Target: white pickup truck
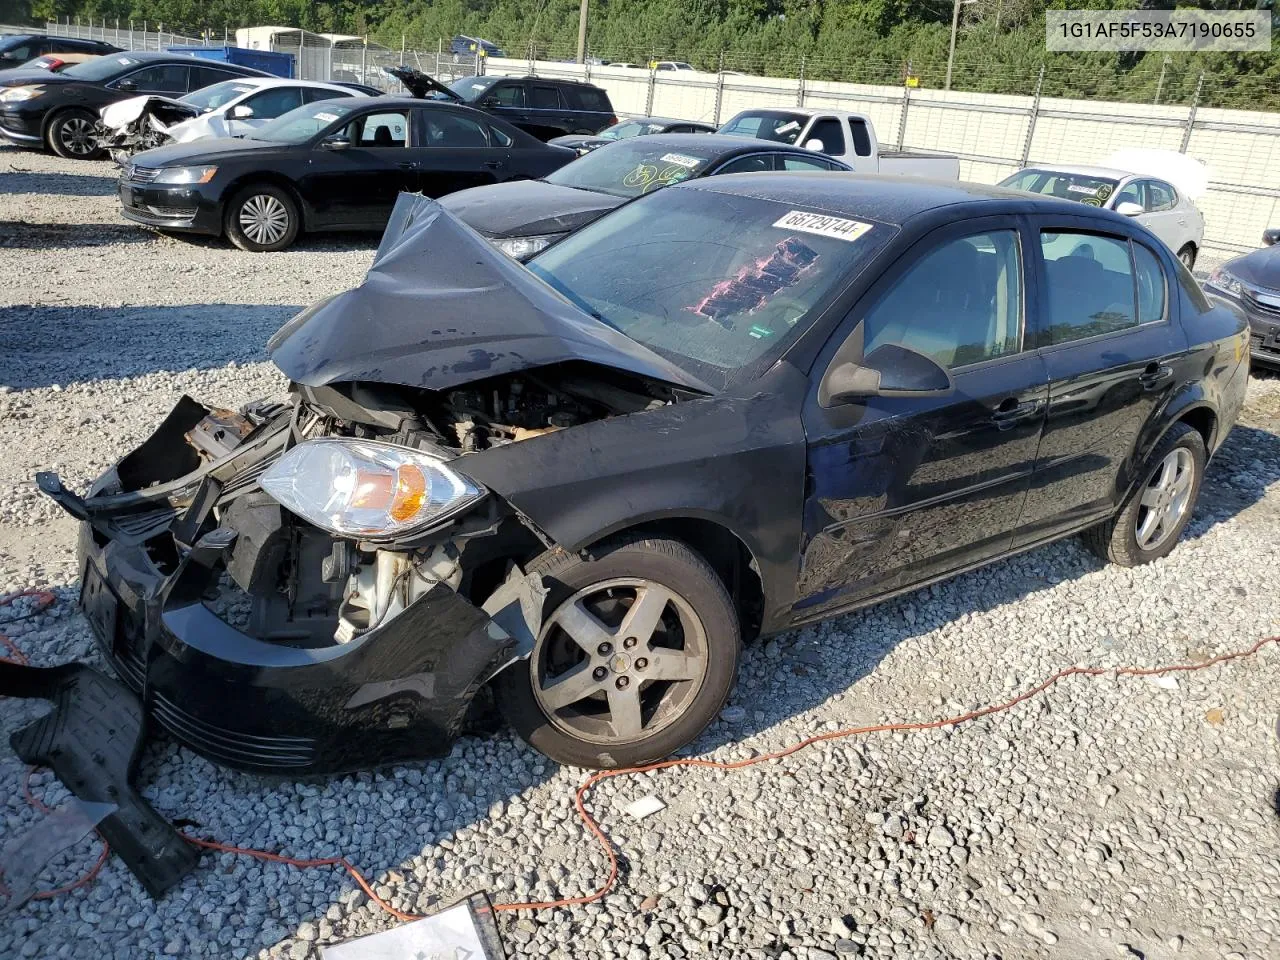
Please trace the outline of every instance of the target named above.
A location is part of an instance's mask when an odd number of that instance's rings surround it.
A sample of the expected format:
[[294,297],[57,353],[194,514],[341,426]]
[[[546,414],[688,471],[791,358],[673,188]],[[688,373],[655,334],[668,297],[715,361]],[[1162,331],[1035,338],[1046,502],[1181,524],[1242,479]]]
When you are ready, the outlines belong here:
[[874,127],[869,118],[862,114],[819,109],[798,108],[794,109],[753,109],[740,112],[719,128],[718,133],[752,137],[801,146],[843,161],[857,172],[912,176],[949,180],[959,180],[959,162],[958,157],[940,154],[881,151]]

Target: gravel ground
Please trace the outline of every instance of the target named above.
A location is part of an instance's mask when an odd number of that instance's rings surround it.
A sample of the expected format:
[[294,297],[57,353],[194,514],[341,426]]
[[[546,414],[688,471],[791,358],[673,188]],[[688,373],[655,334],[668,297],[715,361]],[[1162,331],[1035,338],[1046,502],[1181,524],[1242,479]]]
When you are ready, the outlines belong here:
[[[1280,648],[1250,660],[1178,676],[1174,686],[1127,678],[1071,679],[1022,707],[962,727],[836,742],[734,775],[687,770],[606,782],[591,800],[623,854],[621,885],[599,905],[500,918],[512,956],[557,958],[1112,957],[1274,958],[1280,930],[1280,748],[1272,731],[1280,708]],[[359,281],[375,238],[308,241],[292,253],[253,257],[213,243],[163,239],[116,221],[108,168],[0,148],[0,450],[0,589],[52,585],[62,600],[46,614],[2,627],[40,664],[95,657],[88,628],[74,607],[73,525],[35,494],[29,477],[49,466],[81,485],[142,438],[183,392],[229,405],[281,390],[284,382],[261,358],[264,338],[299,305]],[[735,698],[693,752],[725,759],[777,748],[820,730],[888,719],[931,719],[1007,698],[1066,664],[1144,665],[1198,660],[1280,632],[1280,380],[1254,379],[1244,419],[1212,467],[1188,535],[1169,559],[1134,571],[1103,567],[1073,541],[1040,550],[850,616],[748,648]],[[581,894],[602,880],[606,861],[574,816],[571,797],[584,772],[554,766],[505,732],[462,741],[448,759],[324,782],[274,782],[224,771],[164,740],[146,748],[138,782],[159,811],[195,822],[201,834],[307,857],[343,853],[364,868],[395,906],[420,911],[481,888],[501,902]],[[91,886],[0,918],[0,957],[318,957],[317,946],[392,925],[338,870],[303,871],[217,854],[157,905],[115,859]],[[22,765],[5,750],[0,757],[0,842],[38,821],[21,796]],[[81,875],[98,849],[86,839],[54,862],[41,881],[51,887]],[[3,737],[35,716],[31,704],[5,700],[0,716]],[[620,812],[628,802],[653,793],[668,807],[638,823]],[[35,791],[54,805],[67,795],[50,776],[35,776]]]

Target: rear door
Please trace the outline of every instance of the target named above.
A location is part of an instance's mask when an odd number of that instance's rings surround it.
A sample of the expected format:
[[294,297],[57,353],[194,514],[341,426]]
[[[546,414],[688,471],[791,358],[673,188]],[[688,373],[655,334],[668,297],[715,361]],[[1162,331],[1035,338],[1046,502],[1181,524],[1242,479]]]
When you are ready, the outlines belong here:
[[824,408],[817,398],[817,385],[833,361],[832,345],[814,367],[812,392],[803,415],[810,457],[797,618],[805,619],[931,579],[999,555],[1010,548],[1031,480],[1048,396],[1047,375],[1039,354],[1024,348],[1024,316],[1033,300],[1034,283],[1022,252],[1027,236],[1010,216],[955,223],[925,236],[854,308],[836,339],[842,359],[857,359],[888,343],[928,355],[951,372],[955,389],[947,396],[879,398]]
[[1166,403],[1175,382],[1187,378],[1187,340],[1179,324],[1170,315],[1171,288],[1160,252],[1122,235],[1099,232],[1093,218],[1032,217],[1035,238],[1030,250],[1042,294],[1033,335],[1049,375],[1048,413],[1018,543],[1029,543],[1077,528],[1112,514],[1129,488],[1138,465],[1135,454],[1160,408]]
[[554,83],[533,79],[528,82],[529,109],[527,121],[521,124],[526,130],[544,141],[556,136],[578,132],[570,118],[569,107],[561,93],[560,87]]
[[435,198],[461,189],[493,183],[506,178],[509,164],[509,146],[503,146],[495,131],[485,122],[477,117],[442,109],[424,107],[414,111],[416,127],[416,145],[409,151],[417,165],[418,189],[427,196]]

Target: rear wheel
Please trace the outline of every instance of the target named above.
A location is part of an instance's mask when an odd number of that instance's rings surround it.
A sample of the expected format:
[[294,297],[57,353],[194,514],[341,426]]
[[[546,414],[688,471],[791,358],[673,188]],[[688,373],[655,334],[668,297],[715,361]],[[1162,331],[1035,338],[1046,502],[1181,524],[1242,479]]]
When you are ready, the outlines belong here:
[[635,766],[666,757],[695,738],[718,713],[732,689],[738,667],[739,631],[735,610],[720,578],[700,556],[677,540],[629,538],[598,548],[592,561],[555,549],[530,564],[530,571],[542,574],[549,589],[542,629],[529,660],[513,664],[495,678],[496,703],[516,731],[537,750],[562,763],[593,768]]
[[250,252],[266,252],[282,250],[293,244],[300,230],[300,215],[297,203],[286,189],[270,184],[257,184],[242,188],[227,205],[224,225],[226,234],[237,247]]
[[60,157],[71,159],[95,159],[104,155],[104,151],[99,147],[96,131],[96,118],[88,111],[77,109],[69,109],[61,112],[54,117],[49,126],[47,134],[48,145]]
[[1207,458],[1204,440],[1198,431],[1185,423],[1174,424],[1144,466],[1143,480],[1131,493],[1116,517],[1087,531],[1084,535],[1085,543],[1103,559],[1124,566],[1141,565],[1168,555],[1176,545],[1191,516],[1200,488]]
[[1197,253],[1195,246],[1189,242],[1183,246],[1177,254],[1178,258],[1189,271],[1194,269]]

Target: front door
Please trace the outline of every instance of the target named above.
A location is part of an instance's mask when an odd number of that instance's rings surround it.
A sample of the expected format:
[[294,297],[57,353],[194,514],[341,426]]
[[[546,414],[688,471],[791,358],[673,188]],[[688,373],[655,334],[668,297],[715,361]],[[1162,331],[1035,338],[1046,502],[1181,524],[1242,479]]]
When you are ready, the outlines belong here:
[[416,111],[418,147],[413,150],[419,173],[419,188],[426,196],[437,198],[458,190],[494,183],[507,177],[510,139],[483,120],[445,109],[423,108]]
[[414,156],[409,109],[376,110],[358,115],[311,150],[306,172],[299,178],[299,189],[315,213],[317,225],[357,228],[370,228],[384,225],[400,192],[417,190],[419,183],[418,166]]
[[1170,278],[1157,251],[1127,237],[1088,231],[1097,221],[1069,217],[1035,218],[1034,258],[1043,293],[1035,337],[1049,375],[1049,409],[1018,542],[1028,544],[1112,514],[1133,481],[1140,439],[1179,378],[1188,376],[1177,368],[1188,362],[1187,339],[1171,312]]
[[[1048,392],[1044,363],[1034,351],[1024,349],[1024,313],[1031,299],[1023,249],[1025,238],[1009,217],[954,224],[925,238],[855,307],[841,334],[840,359],[868,355],[881,344],[897,344],[928,356],[951,372],[955,391],[939,398],[877,398],[823,409],[813,389],[804,416],[809,449],[809,479],[804,516],[804,542],[795,618],[804,619],[864,601],[977,563],[1009,550],[1025,498],[1036,456]],[[820,359],[812,378],[817,383],[832,360]]]

